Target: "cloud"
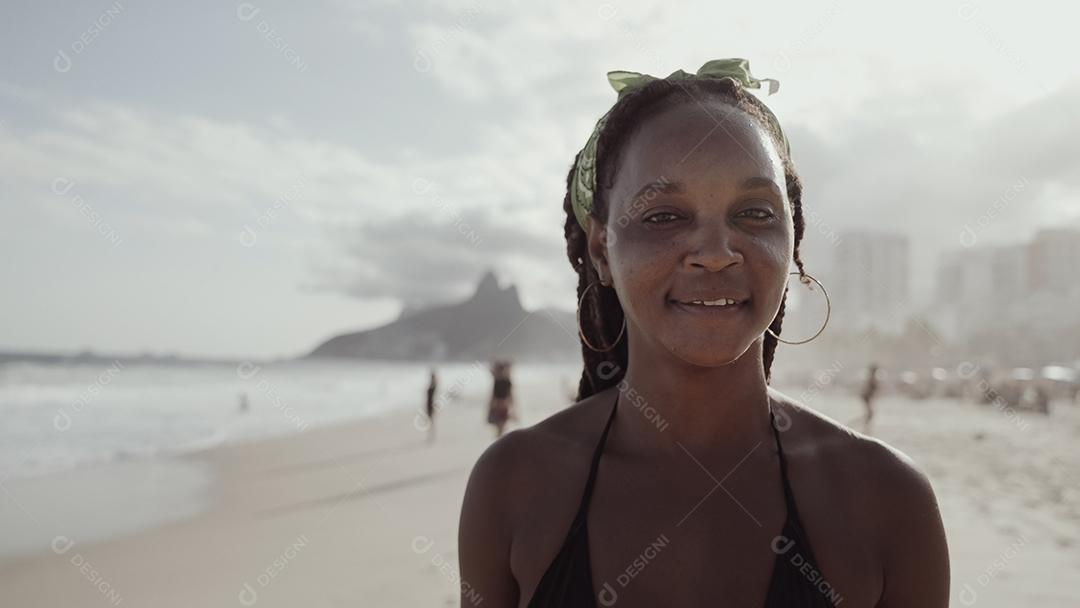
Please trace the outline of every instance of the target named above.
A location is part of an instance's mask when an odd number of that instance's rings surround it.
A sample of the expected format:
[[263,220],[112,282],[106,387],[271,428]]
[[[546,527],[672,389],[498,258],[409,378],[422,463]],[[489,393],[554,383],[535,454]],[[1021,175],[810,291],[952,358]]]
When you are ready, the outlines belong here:
[[487,268],[504,269],[522,261],[543,260],[550,263],[562,247],[556,238],[539,236],[524,226],[501,219],[494,210],[474,210],[463,213],[441,208],[428,211],[415,211],[393,219],[377,223],[367,223],[340,230],[336,241],[343,244],[344,257],[335,264],[322,269],[311,284],[312,288],[342,291],[359,298],[396,297],[410,303],[429,303],[453,300],[471,293],[482,271]]
[[[23,225],[27,221],[45,226],[81,228],[86,222],[67,200],[76,195],[90,202],[119,234],[150,233],[182,235],[287,251],[307,256],[312,275],[296,286],[337,292],[360,298],[394,297],[412,301],[438,301],[462,292],[485,268],[542,267],[561,251],[562,191],[558,174],[565,171],[568,140],[553,136],[547,120],[536,116],[512,125],[481,124],[478,149],[466,154],[436,157],[417,153],[370,155],[355,147],[296,136],[268,123],[223,121],[195,115],[177,115],[126,104],[92,102],[80,107],[55,109],[44,127],[23,129],[15,136],[0,139],[0,161],[5,165],[5,180],[21,204],[2,215]],[[72,187],[60,197],[50,185],[59,178]]]
[[912,98],[892,97],[870,100],[856,112],[836,121],[829,131],[794,129],[792,137],[798,167],[806,183],[806,202],[830,216],[837,225],[847,228],[879,226],[922,237],[941,246],[957,245],[956,236],[963,225],[974,222],[1002,199],[1020,179],[1029,184],[998,211],[996,225],[986,229],[997,238],[1027,234],[1040,226],[1054,222],[1069,198],[1045,198],[1051,190],[1075,191],[1077,185],[1078,130],[1069,115],[1080,100],[1080,90],[1073,85],[1041,101],[979,122],[970,117],[964,105],[914,103]]
[[1045,97],[1011,111],[987,125],[976,153],[977,162],[985,165],[992,173],[1016,172],[1035,180],[1071,189],[1080,189],[1080,123],[1075,118],[1076,108],[1080,106],[1080,79],[1076,79]]
[[[297,280],[298,286],[364,299],[390,297],[410,301],[438,301],[464,294],[487,266],[519,279],[524,297],[550,304],[553,285],[565,285],[572,277],[564,256],[562,200],[569,161],[614,95],[602,81],[614,55],[635,55],[624,67],[657,73],[698,67],[672,60],[685,54],[660,39],[671,29],[649,21],[656,13],[624,11],[611,4],[506,7],[458,1],[403,24],[413,51],[430,50],[431,70],[411,75],[435,79],[444,92],[485,110],[461,115],[471,138],[448,153],[431,153],[424,141],[432,134],[410,131],[406,116],[397,148],[376,149],[313,137],[281,114],[228,121],[193,112],[179,114],[128,103],[94,101],[54,108],[24,86],[3,84],[0,95],[17,103],[38,103],[48,115],[40,126],[24,126],[0,139],[5,184],[24,206],[16,215],[54,223],[76,213],[48,188],[56,177],[68,178],[124,234],[143,229],[234,241],[246,226],[258,230],[258,247],[278,248],[307,257],[311,275]],[[959,245],[960,230],[994,212],[979,234],[988,241],[1012,239],[1071,213],[1064,206],[1076,198],[1078,128],[1070,113],[1080,97],[1076,84],[1003,114],[978,119],[970,110],[980,90],[951,87],[929,75],[919,87],[904,79],[883,80],[875,94],[813,109],[814,114],[782,113],[806,188],[805,204],[822,218],[807,234],[825,256],[820,231],[880,228],[912,235],[926,266],[940,249]],[[1020,192],[1001,203],[1019,179],[1027,180]],[[783,97],[799,90],[786,79]]]
[[663,30],[671,18],[657,1],[641,3],[632,11],[616,3],[600,2],[535,4],[464,0],[432,3],[440,10],[432,11],[427,18],[410,23],[406,29],[413,52],[413,67],[418,72],[436,79],[448,95],[470,102],[499,102],[534,103],[550,106],[578,103],[583,99],[610,99],[611,91],[602,85],[605,72],[613,68],[604,61],[614,53],[632,54],[638,57],[636,70],[665,69],[667,64],[659,60],[656,50],[664,48]]

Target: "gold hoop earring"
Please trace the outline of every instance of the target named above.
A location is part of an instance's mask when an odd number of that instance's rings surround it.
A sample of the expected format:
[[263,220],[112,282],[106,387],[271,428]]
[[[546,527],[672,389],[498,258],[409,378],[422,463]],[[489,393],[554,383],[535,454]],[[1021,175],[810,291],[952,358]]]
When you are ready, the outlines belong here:
[[598,283],[604,285],[603,281],[593,281],[583,290],[581,298],[579,300],[579,305],[577,313],[577,321],[579,332],[579,336],[582,341],[587,347],[595,352],[607,352],[615,348],[625,331],[626,327],[626,323],[625,316],[618,336],[612,345],[604,349],[600,349],[593,346],[585,336],[580,321],[581,311],[585,297],[589,289]]
[[788,275],[794,275],[805,276],[809,278],[820,287],[826,299],[827,308],[825,321],[819,330],[813,336],[808,339],[800,341],[788,341],[782,339],[769,328],[767,328],[767,332],[780,342],[793,345],[804,344],[817,338],[824,330],[831,316],[831,303],[827,291],[821,282],[808,273],[793,272]]

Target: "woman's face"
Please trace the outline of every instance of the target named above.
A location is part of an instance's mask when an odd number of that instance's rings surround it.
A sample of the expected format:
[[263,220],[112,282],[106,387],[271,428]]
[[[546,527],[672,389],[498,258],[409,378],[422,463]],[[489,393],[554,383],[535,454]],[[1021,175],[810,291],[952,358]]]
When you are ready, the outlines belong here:
[[[608,209],[607,233],[593,221],[589,231],[589,250],[603,277],[611,277],[626,315],[630,337],[647,342],[649,349],[660,347],[688,362],[703,366],[725,365],[739,358],[767,329],[779,309],[793,254],[794,231],[781,160],[770,137],[747,113],[714,101],[703,104],[683,103],[650,117],[624,146],[613,185],[607,193]],[[735,299],[736,304],[707,306],[693,301],[713,301]]]

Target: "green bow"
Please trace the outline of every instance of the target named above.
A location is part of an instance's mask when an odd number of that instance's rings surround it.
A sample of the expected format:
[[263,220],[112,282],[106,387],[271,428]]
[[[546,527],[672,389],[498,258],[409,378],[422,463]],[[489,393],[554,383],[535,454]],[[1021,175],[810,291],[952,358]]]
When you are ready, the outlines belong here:
[[[589,139],[580,154],[574,172],[570,193],[571,201],[577,220],[584,230],[587,225],[587,216],[593,209],[593,201],[596,185],[596,148],[599,135],[610,115],[610,109],[598,121]],[[757,79],[750,74],[748,60],[740,58],[712,59],[702,65],[696,73],[690,74],[680,69],[667,76],[665,80],[676,80],[700,78],[729,78],[746,88],[760,88],[765,81],[769,84],[769,96],[779,89],[779,82],[774,79]],[[659,78],[650,75],[629,71],[618,70],[607,72],[608,81],[620,99]],[[766,106],[765,113],[782,137],[786,153],[790,154],[788,143],[775,115]]]

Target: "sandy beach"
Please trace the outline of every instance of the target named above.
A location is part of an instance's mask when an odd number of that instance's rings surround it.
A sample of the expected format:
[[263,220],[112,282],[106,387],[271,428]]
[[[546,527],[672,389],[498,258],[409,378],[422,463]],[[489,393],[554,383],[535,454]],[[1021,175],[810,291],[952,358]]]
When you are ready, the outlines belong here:
[[[474,460],[493,439],[478,399],[466,396],[441,408],[437,441],[429,445],[413,411],[281,437],[228,446],[170,460],[174,465],[208,473],[206,484],[191,483],[186,495],[167,499],[175,511],[164,524],[122,526],[95,541],[92,529],[130,517],[122,485],[99,488],[114,499],[91,504],[63,493],[72,476],[50,476],[29,484],[6,483],[0,501],[17,506],[3,511],[10,527],[30,530],[17,553],[0,559],[0,606],[262,606],[457,606],[459,582],[455,530],[466,478]],[[953,605],[1079,607],[1080,544],[1080,419],[1075,409],[1061,404],[1052,418],[1008,415],[991,407],[943,400],[914,401],[884,396],[873,433],[909,454],[930,473],[942,507],[950,544]],[[531,424],[559,407],[565,398],[553,382],[519,387],[522,424]],[[857,417],[861,405],[851,396],[816,392],[803,401],[842,422]],[[94,510],[71,529],[64,529],[50,513]],[[85,479],[123,479],[123,472],[105,467]],[[32,494],[52,495],[59,504],[50,512]],[[176,472],[165,471],[160,484],[175,478]],[[780,388],[799,399],[800,389]]]

